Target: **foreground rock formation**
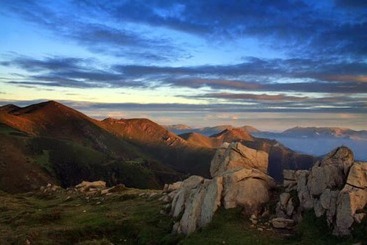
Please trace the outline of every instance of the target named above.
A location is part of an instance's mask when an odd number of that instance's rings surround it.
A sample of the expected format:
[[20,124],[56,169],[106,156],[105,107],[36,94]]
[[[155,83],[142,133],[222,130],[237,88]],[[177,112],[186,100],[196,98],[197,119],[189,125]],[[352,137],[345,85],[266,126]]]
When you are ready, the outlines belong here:
[[198,228],[205,226],[211,221],[216,210],[221,206],[227,208],[243,207],[244,213],[250,216],[257,216],[264,211],[264,206],[270,199],[270,192],[275,186],[274,180],[267,174],[268,160],[268,153],[261,151],[257,151],[242,145],[241,143],[232,143],[230,144],[224,143],[217,151],[212,161],[210,170],[212,179],[205,179],[199,176],[192,176],[185,180],[174,184],[165,186],[164,191],[168,193],[166,201],[172,201],[170,214],[174,217],[178,219],[173,228],[174,232],[186,234],[190,234]]
[[333,234],[340,236],[348,235],[350,234],[354,223],[359,223],[366,218],[367,194],[367,162],[355,162],[353,152],[349,149],[345,147],[339,147],[330,153],[320,161],[315,164],[310,171],[306,170],[284,170],[284,182],[285,192],[280,195],[280,200],[277,205],[277,216],[281,218],[291,219],[297,221],[301,220],[302,211],[313,209],[317,217],[325,216],[329,225],[333,230]]

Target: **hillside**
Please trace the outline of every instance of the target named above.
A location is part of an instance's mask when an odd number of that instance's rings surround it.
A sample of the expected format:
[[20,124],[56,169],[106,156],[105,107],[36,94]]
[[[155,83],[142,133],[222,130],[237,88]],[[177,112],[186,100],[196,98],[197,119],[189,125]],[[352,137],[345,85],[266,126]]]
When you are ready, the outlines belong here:
[[180,172],[187,173],[196,174],[208,177],[210,160],[214,154],[214,150],[201,145],[193,144],[170,132],[156,123],[148,119],[120,119],[120,120],[108,118],[101,122],[102,127],[108,131],[148,153],[166,165]]
[[13,192],[32,190],[46,183],[59,183],[65,187],[78,183],[84,179],[92,180],[97,179],[103,179],[110,184],[124,183],[128,186],[144,188],[158,188],[164,183],[178,179],[180,174],[170,167],[163,164],[153,156],[133,144],[126,141],[103,128],[100,122],[89,117],[73,109],[53,101],[49,101],[21,108],[11,105],[0,107],[1,138],[4,143],[3,149],[0,153],[0,158],[4,161],[0,176],[13,176],[8,173],[18,174],[20,178],[3,178],[1,189]]
[[101,244],[223,244],[305,244],[358,244],[363,238],[362,230],[357,230],[353,238],[338,239],[332,236],[326,224],[309,213],[304,218],[301,224],[293,231],[278,229],[267,228],[263,221],[254,226],[249,219],[243,219],[241,208],[227,210],[221,209],[217,211],[211,224],[187,237],[171,233],[174,220],[170,216],[163,214],[161,210],[166,210],[165,203],[159,200],[162,195],[162,191],[152,190],[143,190],[118,187],[108,195],[82,193],[71,189],[65,190],[53,185],[42,190],[29,193],[10,195],[0,191],[0,197],[2,201],[0,208],[2,212],[0,218],[0,244]]
[[214,138],[208,137],[199,133],[191,132],[193,133],[187,133],[179,135],[179,137],[183,138],[183,139],[192,144],[201,147],[214,148],[219,146],[221,142],[217,142]]

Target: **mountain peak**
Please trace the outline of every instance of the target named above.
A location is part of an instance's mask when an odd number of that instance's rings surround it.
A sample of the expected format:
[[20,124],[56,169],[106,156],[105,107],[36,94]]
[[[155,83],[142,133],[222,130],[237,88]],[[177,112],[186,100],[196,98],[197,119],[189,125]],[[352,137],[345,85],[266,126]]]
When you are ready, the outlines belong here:
[[214,138],[221,139],[225,142],[229,142],[243,140],[247,140],[252,141],[253,139],[253,138],[245,129],[241,128],[232,128],[230,129],[228,128],[217,134],[212,135],[211,138]]
[[4,111],[8,113],[10,113],[17,110],[21,108],[22,107],[19,107],[13,104],[8,104],[0,107],[0,111]]

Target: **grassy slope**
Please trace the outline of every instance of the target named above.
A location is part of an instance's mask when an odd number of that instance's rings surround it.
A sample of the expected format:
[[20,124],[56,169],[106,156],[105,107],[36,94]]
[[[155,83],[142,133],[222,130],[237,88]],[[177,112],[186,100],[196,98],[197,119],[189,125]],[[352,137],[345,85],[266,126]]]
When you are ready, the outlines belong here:
[[[250,227],[250,223],[241,218],[240,209],[225,210],[221,209],[216,214],[212,223],[205,228],[187,237],[179,236],[171,234],[172,218],[159,213],[164,204],[159,201],[160,191],[132,189],[126,189],[108,196],[92,196],[88,197],[83,194],[63,190],[53,193],[32,193],[11,195],[0,192],[1,201],[0,206],[0,244],[24,244],[26,240],[34,244],[110,244],[109,242],[116,244],[350,244],[361,240],[356,239],[338,240],[330,236],[322,222],[310,215],[306,216],[305,221],[299,228],[295,237],[288,238],[273,230],[267,231],[259,231],[255,228]],[[158,193],[152,197],[151,193]]]
[[176,172],[156,161],[148,158],[142,153],[140,158],[132,158],[128,160],[113,156],[97,150],[89,144],[82,144],[75,141],[50,137],[41,137],[31,136],[5,125],[0,124],[0,189],[12,192],[30,191],[48,183],[59,183],[65,187],[78,184],[83,180],[93,180],[102,179],[113,185],[120,183],[139,188],[161,188],[162,183],[176,181],[179,177]]

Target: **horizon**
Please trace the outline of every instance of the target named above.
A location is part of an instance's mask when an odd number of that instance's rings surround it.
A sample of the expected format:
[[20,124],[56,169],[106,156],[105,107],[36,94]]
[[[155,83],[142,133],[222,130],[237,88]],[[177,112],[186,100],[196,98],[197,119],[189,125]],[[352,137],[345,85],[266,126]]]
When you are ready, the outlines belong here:
[[[59,101],[51,100],[39,100],[32,102],[26,102],[22,101],[21,103],[17,103],[16,101],[12,101],[15,103],[4,104],[0,104],[0,107],[8,105],[14,105],[23,108],[29,106],[35,105],[36,104],[50,102],[54,101],[54,102],[62,104],[80,112],[93,119],[101,121],[108,118],[117,119],[117,120],[122,119],[148,119],[164,127],[173,126],[186,126],[192,129],[200,129],[208,127],[208,128],[213,127],[227,126],[231,126],[236,128],[243,127],[252,127],[263,132],[270,132],[279,133],[289,129],[298,128],[329,128],[348,129],[356,131],[366,131],[363,129],[359,129],[343,127],[335,127],[331,126],[327,127],[319,126],[302,126],[296,125],[286,128],[275,130],[277,129],[261,128],[253,126],[255,125],[243,124],[220,124],[204,125],[198,126],[181,123],[165,124],[159,122],[151,118],[145,117],[126,117],[100,116],[94,117],[83,111],[83,107],[80,103],[79,105],[74,104],[75,108],[67,102],[65,103]],[[88,106],[85,107],[88,108]]]
[[162,125],[184,124],[195,128],[223,125],[243,126],[248,125],[265,131],[280,131],[295,127],[336,127],[367,131],[367,2],[362,0],[342,0],[312,1],[300,0],[278,1],[177,1],[71,1],[16,1],[4,0],[0,13],[0,105],[13,104],[24,106],[47,100],[54,100],[78,110],[95,119],[112,118],[147,118]]

